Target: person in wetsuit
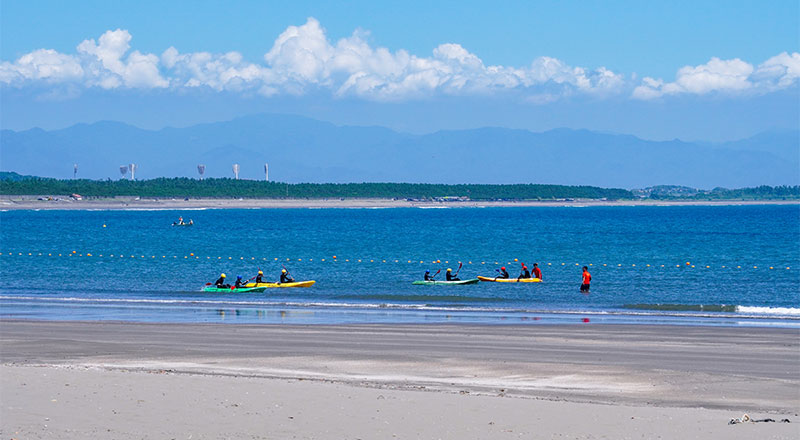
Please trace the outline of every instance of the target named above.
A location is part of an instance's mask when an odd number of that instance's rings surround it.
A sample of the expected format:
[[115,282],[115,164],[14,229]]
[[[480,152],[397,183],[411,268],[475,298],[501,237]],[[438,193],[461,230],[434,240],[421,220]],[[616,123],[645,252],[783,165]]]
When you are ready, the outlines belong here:
[[225,284],[225,280],[226,276],[223,272],[218,279],[214,282],[214,285],[218,288],[230,288],[230,284]]
[[542,276],[541,271],[538,266],[538,263],[534,263],[532,271],[532,274],[534,278],[542,279]]
[[449,281],[460,281],[460,279],[454,275],[452,273],[452,269],[448,268],[446,272],[446,280]]
[[435,281],[435,277],[430,274],[430,270],[426,270],[424,277],[424,280],[427,281]]
[[255,283],[262,283],[263,272],[260,270],[259,270],[257,275],[255,278]]
[[499,270],[500,274],[498,277],[495,278],[507,279],[511,277],[510,276],[505,267],[501,267],[500,272]]
[[237,276],[237,279],[234,285],[235,288],[243,288],[246,283],[247,282],[243,281],[242,276]]
[[288,283],[296,281],[288,274],[288,273],[286,269],[282,269],[280,280],[280,283]]
[[519,281],[521,279],[527,279],[531,278],[531,276],[527,266],[523,265],[522,268],[522,270],[517,280]]

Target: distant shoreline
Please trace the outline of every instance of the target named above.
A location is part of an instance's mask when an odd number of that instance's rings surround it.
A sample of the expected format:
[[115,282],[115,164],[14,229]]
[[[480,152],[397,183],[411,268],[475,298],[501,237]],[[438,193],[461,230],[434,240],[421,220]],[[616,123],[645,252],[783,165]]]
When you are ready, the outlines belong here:
[[312,209],[335,208],[448,208],[471,207],[475,208],[492,207],[583,207],[638,206],[726,206],[749,205],[799,205],[800,200],[617,200],[612,201],[591,199],[532,201],[434,201],[368,198],[285,199],[247,198],[190,198],[186,200],[181,198],[123,197],[74,200],[66,196],[51,196],[55,200],[47,200],[47,196],[0,196],[0,210],[176,210],[211,209],[248,209],[283,208],[287,209],[308,208]]

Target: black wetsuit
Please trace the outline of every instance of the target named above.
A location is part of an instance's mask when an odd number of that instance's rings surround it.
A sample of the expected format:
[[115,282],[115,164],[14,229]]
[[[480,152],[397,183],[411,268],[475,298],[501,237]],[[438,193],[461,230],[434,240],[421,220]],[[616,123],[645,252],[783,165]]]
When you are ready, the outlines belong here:
[[234,288],[242,288],[247,283],[241,280],[242,279],[237,279],[234,286],[236,287]]
[[501,278],[506,279],[510,277],[509,273],[505,270],[501,270],[500,273],[500,275],[496,278]]
[[219,279],[215,281],[214,285],[219,288],[222,288],[229,287],[229,286],[225,284],[225,278],[221,277]]
[[447,272],[446,275],[446,280],[449,281],[459,281],[461,280],[450,272]]
[[531,278],[531,276],[529,270],[526,268],[522,270],[522,272],[518,278],[519,279],[526,279]]
[[280,279],[280,283],[285,283],[294,282],[294,279],[287,274],[289,273],[282,273]]
[[429,274],[431,273],[425,273],[424,280],[427,281],[435,281],[435,279]]
[[260,283],[264,282],[262,280],[262,275],[260,274],[258,275],[257,275],[255,279],[255,283]]

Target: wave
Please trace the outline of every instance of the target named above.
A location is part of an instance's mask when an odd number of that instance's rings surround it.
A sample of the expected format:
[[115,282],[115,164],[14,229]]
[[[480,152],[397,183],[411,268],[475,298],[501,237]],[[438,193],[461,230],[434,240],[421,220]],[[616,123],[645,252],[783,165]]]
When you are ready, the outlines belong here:
[[768,307],[746,306],[738,306],[736,311],[743,313],[759,314],[780,315],[785,315],[800,316],[800,308],[786,307]]
[[665,311],[700,312],[715,312],[736,313],[757,315],[796,316],[800,316],[800,308],[790,307],[747,306],[739,305],[713,304],[709,305],[687,304],[626,304],[622,306],[623,309]]
[[621,307],[624,309],[649,310],[670,311],[687,311],[710,312],[737,312],[738,306],[734,305],[726,305],[722,304],[718,305],[706,305],[684,304],[625,304]]
[[316,301],[312,302],[256,300],[240,301],[204,299],[85,298],[75,297],[51,297],[9,296],[0,296],[0,300],[17,301],[33,301],[39,303],[82,303],[106,307],[115,304],[123,307],[127,304],[132,307],[173,306],[218,308],[247,307],[314,309],[312,308],[334,309],[389,310],[431,312],[528,315],[561,315],[650,317],[768,319],[800,321],[800,308],[782,307],[761,307],[718,305],[714,306],[654,304],[632,304],[620,309],[584,309],[489,307],[470,306],[461,304],[446,304],[374,302],[366,303],[327,301]]

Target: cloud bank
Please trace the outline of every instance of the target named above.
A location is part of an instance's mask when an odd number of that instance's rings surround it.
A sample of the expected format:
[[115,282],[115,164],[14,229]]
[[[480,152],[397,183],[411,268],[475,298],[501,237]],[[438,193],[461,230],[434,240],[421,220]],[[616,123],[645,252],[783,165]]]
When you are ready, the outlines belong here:
[[299,95],[322,90],[338,97],[353,97],[376,101],[400,101],[440,95],[461,96],[494,96],[507,94],[535,104],[547,103],[571,96],[587,96],[601,98],[612,96],[629,96],[635,99],[648,100],[679,94],[760,94],[795,86],[800,76],[800,54],[784,52],[755,67],[739,59],[725,60],[713,58],[706,64],[680,68],[673,82],[646,77],[640,81],[602,67],[594,69],[571,66],[555,58],[540,57],[523,67],[485,65],[481,59],[456,43],[440,44],[429,57],[413,55],[404,50],[393,51],[369,45],[366,32],[358,30],[349,37],[331,43],[320,23],[310,17],[304,25],[289,27],[279,35],[260,63],[248,62],[238,51],[219,54],[205,52],[183,53],[171,46],[160,55],[130,51],[132,36],[126,29],[109,30],[97,39],[86,40],[77,45],[75,54],[65,54],[49,49],[40,49],[24,55],[15,61],[0,63],[0,84],[13,87],[56,87],[61,86],[109,89],[189,89],[206,88],[211,90],[265,95]]

